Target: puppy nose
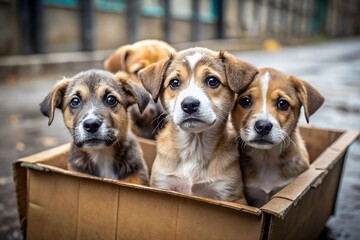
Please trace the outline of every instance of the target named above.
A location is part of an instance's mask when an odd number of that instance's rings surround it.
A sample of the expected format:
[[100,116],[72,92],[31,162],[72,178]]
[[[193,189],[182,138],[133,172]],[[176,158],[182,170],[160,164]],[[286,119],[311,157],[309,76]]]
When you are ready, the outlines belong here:
[[260,120],[256,122],[254,127],[256,132],[260,135],[263,136],[268,134],[271,130],[273,125],[268,121],[266,121]]
[[199,107],[200,103],[200,101],[192,97],[187,97],[182,101],[181,106],[184,112],[191,114],[197,111]]
[[83,126],[86,131],[90,133],[95,133],[100,127],[102,123],[101,121],[97,119],[91,118],[92,119],[88,119],[83,122]]

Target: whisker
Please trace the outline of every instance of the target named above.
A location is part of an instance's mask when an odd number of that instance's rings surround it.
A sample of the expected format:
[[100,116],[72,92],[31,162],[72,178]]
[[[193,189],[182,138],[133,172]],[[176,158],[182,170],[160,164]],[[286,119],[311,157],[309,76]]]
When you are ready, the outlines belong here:
[[[245,150],[246,146],[247,148],[247,144],[244,140],[243,142],[241,134],[239,131],[239,133],[236,138],[236,139],[239,143],[239,146],[241,150]],[[249,129],[246,128],[244,129],[239,130],[242,132],[244,132],[245,135],[248,135],[249,133]]]
[[[167,114],[167,111],[165,111],[159,115],[156,119],[154,119],[152,123],[156,120],[157,121],[157,125],[156,126],[152,132],[152,134],[154,134],[162,128],[160,127],[164,124],[162,123],[169,118],[171,117]],[[162,116],[166,116],[162,118],[161,118]],[[160,118],[160,122],[159,120]]]
[[214,105],[214,107],[224,114],[226,116],[220,115],[216,116],[220,119],[222,119],[221,123],[222,122],[224,124],[229,120],[228,117],[229,117],[229,113],[218,107]]
[[166,111],[163,112],[158,116],[151,121],[151,124],[155,123],[154,122],[159,120],[159,118],[165,115],[166,115]]

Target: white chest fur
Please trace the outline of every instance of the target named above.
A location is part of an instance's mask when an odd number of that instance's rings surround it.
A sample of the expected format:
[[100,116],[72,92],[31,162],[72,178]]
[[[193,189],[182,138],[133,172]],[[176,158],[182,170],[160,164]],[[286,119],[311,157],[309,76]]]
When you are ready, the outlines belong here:
[[93,162],[97,167],[99,171],[99,176],[103,178],[106,178],[117,179],[117,177],[114,171],[113,166],[113,162],[114,160],[112,151],[110,151],[108,149],[104,150],[96,150],[91,153],[91,159]]
[[179,138],[176,147],[179,153],[179,164],[165,175],[160,176],[158,177],[162,178],[159,182],[168,186],[159,186],[161,187],[189,194],[220,199],[226,199],[228,193],[223,189],[224,183],[216,176],[212,176],[209,172],[209,163],[215,159],[212,159],[215,149],[216,144],[218,140],[217,135],[211,132],[202,133],[201,135],[192,133],[188,133],[181,130],[179,134]]
[[208,181],[208,179],[203,179],[209,177],[206,173],[208,165],[210,161],[215,147],[216,139],[214,135],[210,133],[203,133],[201,135],[190,133],[180,130],[179,139],[177,146],[179,153],[179,158],[180,163],[177,167],[172,174],[182,178],[187,178],[191,182],[204,181]]
[[[226,146],[231,142],[223,132],[224,129],[215,127],[212,131],[208,131],[198,134],[183,132],[179,132],[172,146],[176,148],[176,157],[166,154],[174,149],[168,150],[163,149],[158,153],[158,157],[165,157],[159,161],[155,160],[151,177],[153,186],[199,196],[223,200],[232,201],[237,199],[242,195],[241,174],[236,172],[240,170],[239,166],[229,170],[228,166],[233,164],[234,161],[238,161],[238,152],[235,146],[234,140],[234,152],[225,151],[219,145],[219,141]],[[172,163],[167,165],[166,163]]]

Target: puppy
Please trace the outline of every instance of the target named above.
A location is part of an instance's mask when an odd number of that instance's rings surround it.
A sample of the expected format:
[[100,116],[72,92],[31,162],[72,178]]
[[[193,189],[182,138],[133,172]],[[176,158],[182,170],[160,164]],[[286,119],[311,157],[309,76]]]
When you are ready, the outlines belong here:
[[141,83],[137,76],[138,72],[142,69],[146,67],[151,64],[167,58],[170,53],[174,53],[177,51],[167,43],[163,41],[159,40],[142,40],[134,43],[122,46],[118,49],[104,61],[104,66],[105,70],[115,73],[119,71],[124,71],[128,73],[132,79],[138,83]]
[[304,142],[299,133],[297,124],[301,108],[303,105],[305,116],[308,123],[310,117],[322,104],[325,101],[321,94],[308,83],[293,76],[289,76],[270,68],[259,69],[259,73],[256,78],[245,91],[240,94],[237,99],[236,104],[231,114],[232,122],[239,135],[240,140],[239,144],[240,162],[244,180],[246,197],[249,204],[258,207],[262,206],[277,192],[288,184],[309,167],[309,157]]
[[55,108],[61,109],[65,124],[73,138],[73,142],[69,156],[69,167],[74,170],[81,172],[90,174],[104,178],[119,179],[127,182],[147,185],[149,180],[147,167],[143,158],[141,149],[135,137],[132,133],[129,127],[128,107],[136,103],[141,111],[145,108],[149,100],[149,94],[141,87],[131,81],[126,73],[119,72],[116,76],[108,72],[100,70],[89,70],[80,73],[71,78],[65,78],[57,83],[52,91],[47,96],[40,105],[41,111],[49,120],[48,124],[50,125],[54,119]]
[[[175,49],[165,42],[160,40],[141,40],[130,45],[126,45],[119,48],[104,61],[104,69],[114,73],[120,70],[128,73],[133,80],[139,84],[142,82],[137,78],[138,71],[153,63],[157,62],[168,57],[172,53],[176,53]],[[162,119],[160,115],[164,112],[161,104],[157,104],[151,99],[145,111],[141,114],[138,108],[135,105],[131,111],[133,123],[132,128],[133,132],[140,136],[147,138],[154,138],[157,132],[156,130]]]
[[257,71],[253,66],[236,59],[231,55],[225,52],[218,53],[204,48],[192,48],[177,53],[162,61],[151,65],[140,72],[139,76],[144,86],[151,94],[155,100],[160,99],[170,120],[159,134],[157,140],[157,155],[153,165],[150,182],[151,186],[215,199],[245,203],[241,174],[238,157],[235,132],[228,120],[228,116],[234,104],[236,92],[242,91],[252,80]]

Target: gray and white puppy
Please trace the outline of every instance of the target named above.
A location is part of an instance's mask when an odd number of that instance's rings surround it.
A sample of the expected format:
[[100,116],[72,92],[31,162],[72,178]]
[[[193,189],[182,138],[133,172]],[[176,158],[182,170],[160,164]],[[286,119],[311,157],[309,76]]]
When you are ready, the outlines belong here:
[[145,109],[149,101],[149,94],[130,79],[126,73],[120,72],[115,75],[105,71],[99,70],[89,70],[77,74],[71,78],[64,78],[56,84],[53,90],[48,94],[40,105],[42,113],[49,118],[49,125],[52,123],[56,107],[62,110],[64,122],[73,138],[73,142],[69,156],[69,167],[73,170],[94,175],[104,178],[119,179],[127,182],[147,185],[149,180],[148,171],[147,167],[143,158],[141,149],[137,140],[131,131],[128,109],[132,105],[136,103],[141,111]]

